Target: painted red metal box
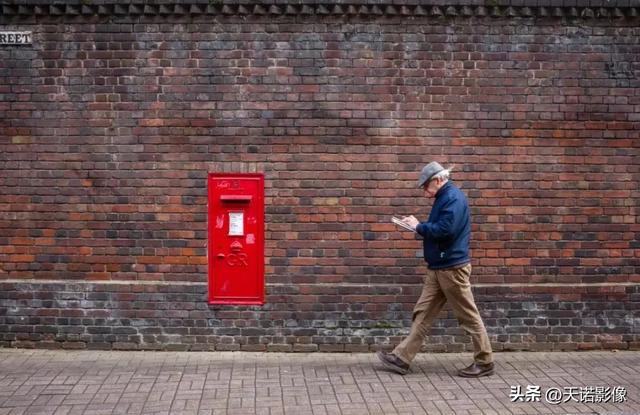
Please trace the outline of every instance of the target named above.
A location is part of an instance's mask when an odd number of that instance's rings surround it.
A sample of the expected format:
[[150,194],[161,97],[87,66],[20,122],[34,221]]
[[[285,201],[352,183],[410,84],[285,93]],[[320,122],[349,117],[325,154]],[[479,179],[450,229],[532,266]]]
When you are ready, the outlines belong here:
[[209,231],[208,252],[209,274],[209,304],[264,304],[264,174],[230,173],[210,173],[208,179],[208,213]]

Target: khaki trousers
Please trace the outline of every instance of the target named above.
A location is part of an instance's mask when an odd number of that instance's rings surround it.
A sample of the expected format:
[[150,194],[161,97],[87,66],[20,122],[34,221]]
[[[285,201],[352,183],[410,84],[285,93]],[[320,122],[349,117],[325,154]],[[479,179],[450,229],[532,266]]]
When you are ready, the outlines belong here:
[[405,362],[410,363],[420,349],[433,321],[443,308],[444,304],[448,301],[461,327],[471,336],[474,348],[474,359],[476,363],[485,364],[493,361],[491,345],[485,328],[473,297],[469,280],[472,265],[468,264],[459,268],[454,268],[438,270],[428,270],[424,280],[422,293],[413,310],[413,321],[409,335],[394,349],[393,353]]

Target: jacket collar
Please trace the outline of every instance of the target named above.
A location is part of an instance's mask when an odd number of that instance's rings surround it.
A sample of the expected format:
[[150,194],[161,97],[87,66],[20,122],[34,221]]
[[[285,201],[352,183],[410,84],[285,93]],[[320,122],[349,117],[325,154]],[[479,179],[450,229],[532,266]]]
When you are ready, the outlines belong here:
[[451,180],[448,181],[448,182],[439,189],[435,196],[435,198],[437,198],[441,196],[447,192],[451,187],[453,185]]

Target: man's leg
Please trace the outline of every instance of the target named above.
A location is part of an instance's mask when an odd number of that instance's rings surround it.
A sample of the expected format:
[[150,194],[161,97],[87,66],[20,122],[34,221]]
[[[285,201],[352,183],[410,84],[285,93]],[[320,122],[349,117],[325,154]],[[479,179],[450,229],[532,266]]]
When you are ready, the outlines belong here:
[[446,301],[446,297],[442,291],[434,271],[427,270],[427,274],[424,279],[424,283],[422,293],[413,310],[413,320],[409,335],[391,352],[409,365],[417,353],[420,349],[433,321],[440,312]]
[[491,367],[491,372],[493,369],[493,356],[490,342],[484,325],[474,300],[469,280],[471,272],[471,265],[470,264],[461,268],[450,270],[437,271],[438,280],[447,299],[461,327],[471,336],[474,348],[474,362],[481,367]]

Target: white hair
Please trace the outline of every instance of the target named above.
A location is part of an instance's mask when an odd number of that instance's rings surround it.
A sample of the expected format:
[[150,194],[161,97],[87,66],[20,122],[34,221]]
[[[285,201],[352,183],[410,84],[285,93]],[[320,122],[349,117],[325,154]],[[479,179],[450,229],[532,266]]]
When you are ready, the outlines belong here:
[[440,179],[448,180],[450,177],[450,173],[451,169],[445,169],[438,173],[433,176],[431,180]]

